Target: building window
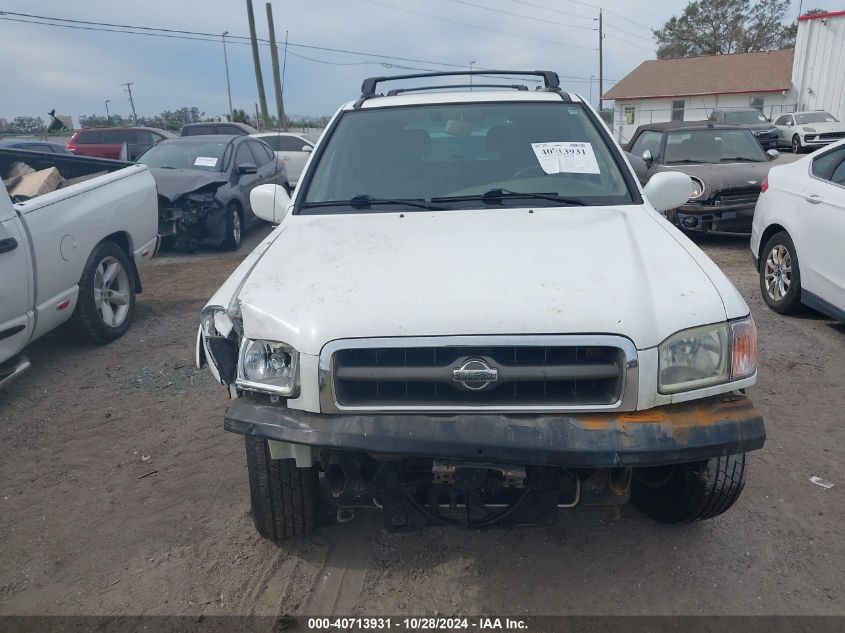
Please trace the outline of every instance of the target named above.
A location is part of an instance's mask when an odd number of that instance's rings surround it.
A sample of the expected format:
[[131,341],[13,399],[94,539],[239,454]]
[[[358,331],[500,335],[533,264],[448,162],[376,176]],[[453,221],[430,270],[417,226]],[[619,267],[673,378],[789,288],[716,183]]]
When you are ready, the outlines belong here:
[[626,125],[635,125],[635,118],[636,106],[624,106],[624,120]]
[[764,104],[764,97],[750,97],[750,107],[758,109],[762,114]]
[[671,121],[684,121],[684,116],[685,100],[674,100],[672,103],[672,110]]

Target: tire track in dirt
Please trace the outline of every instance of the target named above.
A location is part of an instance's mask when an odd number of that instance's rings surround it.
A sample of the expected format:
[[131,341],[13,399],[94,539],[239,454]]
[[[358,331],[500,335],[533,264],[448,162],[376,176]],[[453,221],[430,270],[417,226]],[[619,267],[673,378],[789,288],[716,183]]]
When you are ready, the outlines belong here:
[[374,511],[358,511],[354,520],[350,523],[341,526],[329,548],[325,561],[315,581],[306,612],[310,614],[325,616],[336,615],[348,615],[352,613],[360,598],[364,585],[371,543],[375,534],[380,514]]

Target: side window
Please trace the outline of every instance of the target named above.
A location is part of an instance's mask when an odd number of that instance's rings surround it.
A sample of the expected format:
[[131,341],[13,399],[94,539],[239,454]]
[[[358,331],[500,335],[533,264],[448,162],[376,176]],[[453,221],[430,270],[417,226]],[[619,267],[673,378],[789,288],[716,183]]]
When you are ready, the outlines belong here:
[[841,147],[833,151],[828,152],[814,159],[812,163],[811,172],[815,177],[841,185],[845,185],[845,147]]
[[674,100],[672,103],[672,110],[671,121],[684,121],[685,100]]
[[624,106],[623,113],[625,125],[635,125],[635,120],[636,106]]
[[275,136],[262,136],[261,139],[264,143],[266,143],[275,151],[279,151],[279,137]]
[[658,155],[662,134],[663,133],[654,131],[644,131],[637,139],[632,147],[632,153],[640,156],[647,148],[655,159]]
[[269,162],[271,157],[269,150],[265,151],[264,145],[253,141],[248,141],[246,144],[248,145],[254,156],[254,163],[257,166],[261,166]]
[[137,144],[137,131],[133,130],[107,130],[105,134],[105,144],[121,144],[125,142],[128,144]]
[[297,137],[289,136],[280,136],[278,139],[280,151],[302,151],[303,146],[310,144]]
[[256,160],[246,143],[241,143],[238,147],[235,156],[235,168],[242,164],[247,163],[258,166]]
[[215,133],[220,134],[243,135],[247,134],[239,127],[232,125],[219,125]]
[[785,126],[787,121],[788,115],[781,115],[774,121],[774,125],[779,126]]
[[158,136],[151,132],[146,130],[137,130],[136,133],[137,137],[134,142],[140,145],[151,145],[155,144],[158,139]]
[[750,106],[758,110],[762,113],[764,104],[764,97],[755,96],[750,98]]
[[104,134],[102,130],[97,131],[82,131],[77,138],[76,144],[103,144]]

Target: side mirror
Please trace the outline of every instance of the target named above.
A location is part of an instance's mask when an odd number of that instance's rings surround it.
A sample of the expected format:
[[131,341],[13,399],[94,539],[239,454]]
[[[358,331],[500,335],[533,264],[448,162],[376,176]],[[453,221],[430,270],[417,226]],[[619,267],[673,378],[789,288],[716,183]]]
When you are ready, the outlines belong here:
[[261,219],[271,223],[278,224],[282,222],[286,215],[289,207],[291,203],[291,199],[284,187],[273,184],[266,184],[255,187],[250,193],[250,201],[253,213]]
[[313,151],[313,147],[311,145],[307,145],[307,144],[302,147],[301,151],[308,153],[312,152]]
[[250,163],[242,163],[238,165],[238,170],[239,174],[253,174],[257,173],[257,168],[254,164]]
[[651,205],[659,212],[664,212],[679,207],[689,200],[692,190],[692,182],[689,175],[679,172],[667,171],[654,174],[645,187],[643,191]]
[[794,125],[794,122],[790,120],[789,119],[786,123],[786,126],[791,127],[795,126]]
[[775,160],[780,154],[779,150],[773,149],[769,149],[766,153],[770,161]]
[[647,168],[651,166],[654,160],[652,153],[649,149],[645,149],[641,155],[642,159],[646,164]]

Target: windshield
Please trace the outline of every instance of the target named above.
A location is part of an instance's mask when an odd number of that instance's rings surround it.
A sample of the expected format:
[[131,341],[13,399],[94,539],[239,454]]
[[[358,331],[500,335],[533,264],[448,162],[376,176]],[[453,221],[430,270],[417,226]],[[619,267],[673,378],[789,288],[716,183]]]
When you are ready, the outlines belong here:
[[161,142],[148,150],[136,161],[152,168],[186,169],[217,172],[224,171],[228,156],[226,151],[229,146],[228,142],[211,141],[207,142],[187,142],[179,140]]
[[728,112],[726,112],[726,123],[731,124],[744,124],[767,123],[768,119],[761,113],[755,110]]
[[[634,199],[602,136],[580,104],[507,102],[376,108],[345,112],[328,140],[304,194],[298,201],[302,213],[353,212],[361,209],[387,211],[397,208],[482,208],[487,205],[536,206],[593,205],[629,203]],[[402,205],[402,200],[415,201],[416,205]]]
[[795,114],[796,123],[800,125],[814,123],[838,122],[834,116],[826,112],[809,112],[811,113]]
[[664,154],[664,163],[710,163],[751,161],[756,162],[764,162],[768,160],[760,145],[751,133],[744,129],[714,129],[712,130],[681,130],[668,132]]

